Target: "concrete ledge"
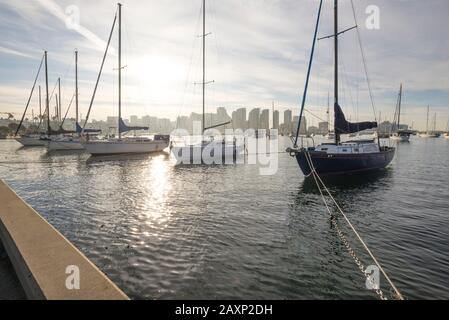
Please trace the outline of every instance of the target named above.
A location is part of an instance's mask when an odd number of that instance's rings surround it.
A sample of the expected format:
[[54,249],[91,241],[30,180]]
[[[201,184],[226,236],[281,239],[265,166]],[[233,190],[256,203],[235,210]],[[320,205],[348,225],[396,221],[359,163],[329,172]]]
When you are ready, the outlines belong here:
[[[29,299],[74,300],[122,300],[129,298],[89,260],[62,235],[25,202],[8,186],[0,179],[0,238],[23,288]],[[67,289],[66,280],[72,274],[65,274],[68,266],[76,266],[79,270],[79,289]]]

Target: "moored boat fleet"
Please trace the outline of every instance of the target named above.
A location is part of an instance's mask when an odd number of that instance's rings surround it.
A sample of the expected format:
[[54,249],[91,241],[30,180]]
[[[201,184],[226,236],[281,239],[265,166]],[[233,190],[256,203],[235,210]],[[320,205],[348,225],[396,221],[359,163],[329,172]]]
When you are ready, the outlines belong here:
[[[79,123],[78,62],[78,51],[75,51],[75,86],[73,96],[64,117],[62,117],[61,102],[60,79],[58,79],[59,93],[55,97],[59,128],[54,131],[50,117],[50,104],[53,94],[49,95],[48,78],[48,55],[45,51],[23,115],[15,136],[16,140],[24,146],[45,146],[50,151],[78,150],[87,152],[93,156],[160,152],[168,148],[175,158],[184,162],[193,161],[209,149],[220,153],[224,157],[235,156],[244,152],[245,146],[236,143],[236,139],[215,139],[209,134],[209,130],[230,124],[226,122],[205,127],[206,99],[205,88],[208,83],[205,70],[206,60],[206,0],[203,1],[202,68],[202,139],[194,143],[181,143],[173,140],[169,135],[135,136],[136,132],[149,131],[149,127],[131,127],[125,124],[122,117],[122,43],[121,39],[122,21],[122,4],[118,6],[93,92],[84,124]],[[409,142],[415,131],[401,127],[401,119],[403,88],[401,84],[395,110],[393,125],[390,132],[384,137],[378,132],[378,121],[353,123],[347,121],[339,100],[339,35],[357,28],[357,21],[355,27],[341,32],[338,28],[338,0],[334,2],[334,34],[318,39],[317,34],[321,17],[322,3],[320,4],[303,98],[299,119],[302,119],[305,107],[309,80],[313,63],[316,40],[334,38],[334,130],[328,130],[326,137],[330,142],[311,147],[299,145],[300,122],[297,126],[297,133],[293,140],[293,146],[286,151],[295,158],[302,172],[309,176],[312,170],[325,174],[363,172],[387,167],[393,159],[396,151],[395,147],[381,144],[380,139],[386,137],[397,142]],[[117,133],[113,136],[102,136],[100,130],[87,126],[108,51],[116,24],[118,31],[118,59],[117,64],[118,78]],[[20,128],[30,103],[42,65],[45,71],[45,111],[40,116],[40,121],[37,132],[19,135]],[[73,101],[75,106],[75,128],[69,131],[62,128]],[[441,136],[436,130],[436,114],[434,118],[433,131],[429,130],[429,108],[428,106],[426,131],[418,135],[423,138],[436,138]],[[356,139],[362,132],[373,134],[372,138]],[[342,141],[342,135],[349,135],[350,141]],[[443,137],[449,140],[449,125],[447,132]],[[39,86],[39,104],[41,104],[41,95]],[[134,131],[134,136],[127,135]],[[328,101],[328,117],[330,113]]]

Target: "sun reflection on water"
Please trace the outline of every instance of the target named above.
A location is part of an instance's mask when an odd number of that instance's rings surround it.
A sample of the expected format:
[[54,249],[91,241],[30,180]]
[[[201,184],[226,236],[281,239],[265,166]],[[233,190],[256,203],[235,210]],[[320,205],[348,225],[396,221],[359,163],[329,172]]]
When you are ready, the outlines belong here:
[[[166,155],[160,155],[152,158],[149,164],[142,173],[143,177],[142,178],[144,192],[143,193],[145,198],[143,202],[144,209],[141,213],[141,218],[148,227],[158,230],[162,230],[166,228],[171,218],[171,210],[169,205],[168,207],[169,198],[172,187],[170,181],[170,169],[166,160]],[[156,232],[150,232],[146,231],[144,235],[159,237]]]

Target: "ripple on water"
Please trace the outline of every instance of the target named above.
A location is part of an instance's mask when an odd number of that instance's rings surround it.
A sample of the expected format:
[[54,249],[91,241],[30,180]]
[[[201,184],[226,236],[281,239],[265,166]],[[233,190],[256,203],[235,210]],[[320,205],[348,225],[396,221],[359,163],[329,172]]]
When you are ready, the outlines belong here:
[[[190,299],[308,299],[372,299],[376,296],[364,289],[365,281],[331,226],[319,192],[309,180],[304,180],[295,162],[285,154],[279,154],[279,170],[275,176],[259,176],[258,166],[175,166],[163,155],[133,157],[129,159],[89,160],[84,153],[47,154],[43,148],[19,149],[15,141],[0,141],[0,175],[28,202],[80,249],[132,298],[161,299],[185,298]],[[449,237],[449,168],[446,164],[449,151],[449,142],[444,140],[427,141],[415,138],[410,144],[399,145],[395,159],[389,169],[380,174],[327,181],[336,199],[407,298],[448,298]],[[366,265],[371,263],[353,237],[348,237]]]

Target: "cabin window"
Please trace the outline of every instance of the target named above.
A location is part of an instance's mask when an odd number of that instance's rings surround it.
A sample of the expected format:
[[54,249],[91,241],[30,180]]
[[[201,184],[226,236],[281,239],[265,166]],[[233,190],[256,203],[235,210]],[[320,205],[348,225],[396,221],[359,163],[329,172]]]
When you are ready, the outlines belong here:
[[342,152],[347,152],[347,149],[342,149]]

